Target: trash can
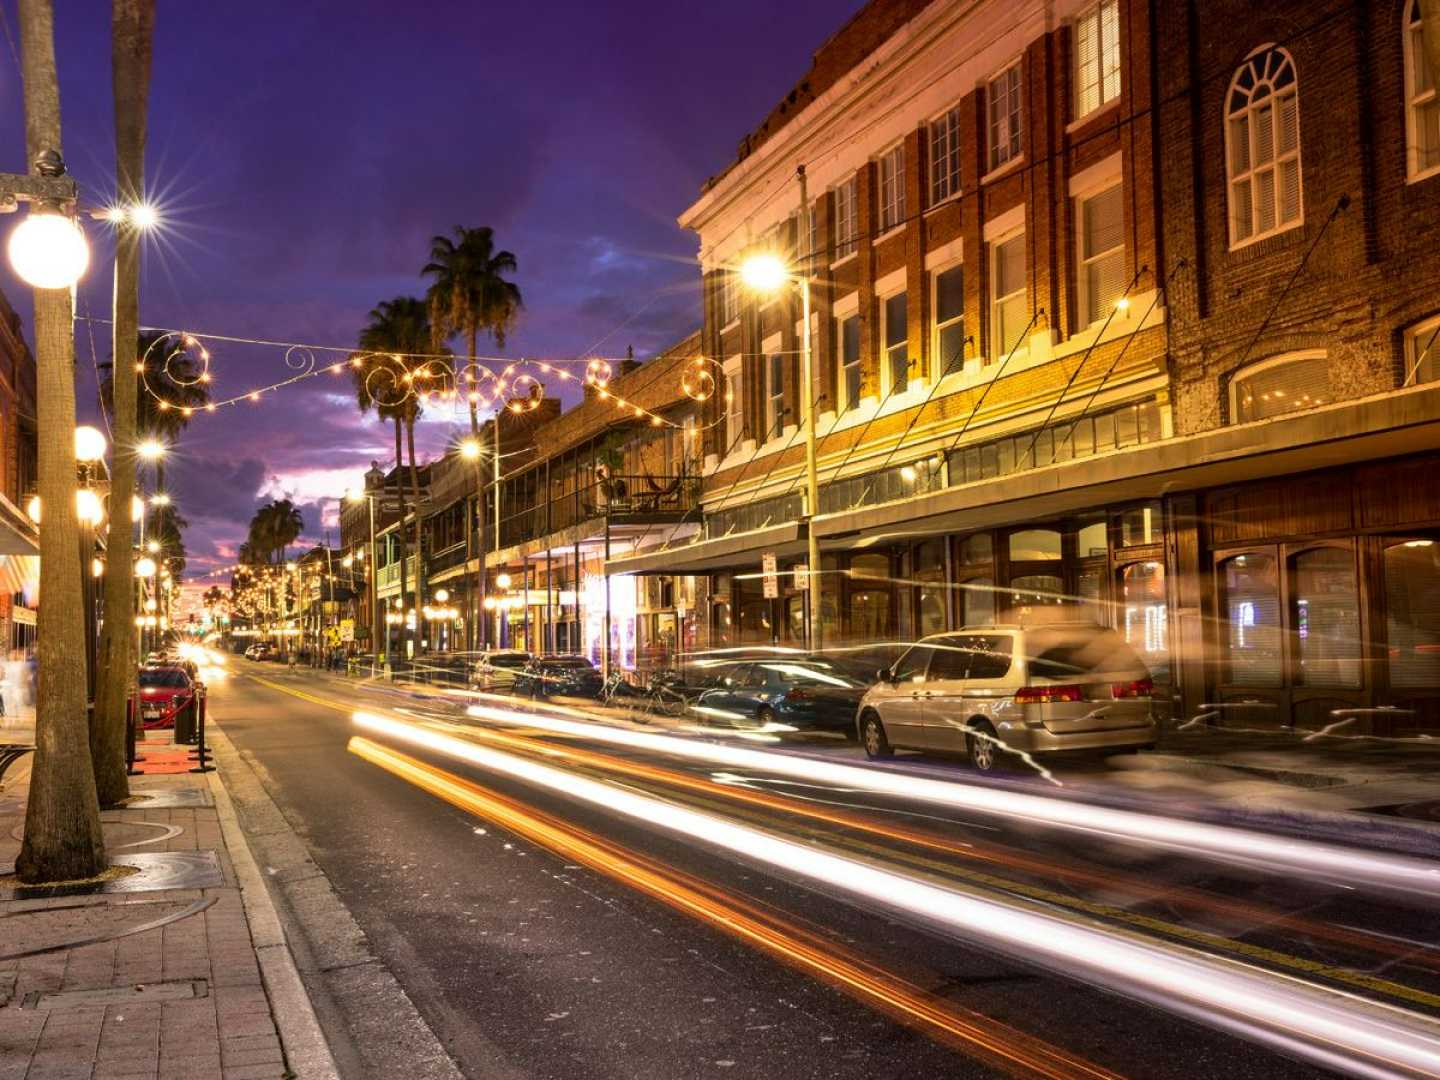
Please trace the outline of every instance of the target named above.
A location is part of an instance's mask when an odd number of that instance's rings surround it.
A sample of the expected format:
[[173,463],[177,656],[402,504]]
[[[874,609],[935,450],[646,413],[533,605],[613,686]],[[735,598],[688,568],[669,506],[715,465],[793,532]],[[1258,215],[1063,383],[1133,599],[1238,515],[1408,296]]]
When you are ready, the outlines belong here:
[[193,695],[190,702],[178,711],[175,718],[174,741],[178,744],[193,744],[196,740],[198,697]]

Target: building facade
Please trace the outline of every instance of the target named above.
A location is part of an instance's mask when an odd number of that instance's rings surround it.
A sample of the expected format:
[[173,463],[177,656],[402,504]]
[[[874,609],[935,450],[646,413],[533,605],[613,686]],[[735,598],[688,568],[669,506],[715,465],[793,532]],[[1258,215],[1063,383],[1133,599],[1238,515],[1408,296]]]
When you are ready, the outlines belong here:
[[6,651],[29,652],[34,647],[38,593],[38,529],[23,510],[37,483],[36,363],[22,336],[20,318],[0,293],[0,641]]
[[[1174,714],[1241,726],[1334,723],[1385,733],[1440,727],[1440,370],[1432,343],[1440,323],[1440,105],[1418,45],[1416,2],[1247,5],[1203,0],[1160,6],[1125,0],[970,5],[874,0],[822,46],[807,74],[680,218],[699,238],[705,312],[701,343],[721,390],[704,404],[703,524],[657,551],[612,556],[609,574],[706,575],[710,645],[809,644],[867,650],[1043,603],[1078,603],[1122,632],[1146,661]],[[780,253],[809,291],[814,385],[803,387],[800,284],[768,297],[748,293],[740,270],[754,253]],[[819,505],[804,506],[805,425],[814,414]],[[803,572],[808,529],[820,539],[821,573]],[[821,588],[822,626],[809,627],[805,588]]]

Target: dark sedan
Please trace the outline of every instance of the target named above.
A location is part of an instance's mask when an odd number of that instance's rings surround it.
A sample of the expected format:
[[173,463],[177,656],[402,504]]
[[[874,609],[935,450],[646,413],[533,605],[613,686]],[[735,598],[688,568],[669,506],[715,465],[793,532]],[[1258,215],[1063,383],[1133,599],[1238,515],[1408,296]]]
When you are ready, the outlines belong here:
[[513,692],[518,695],[536,698],[554,696],[570,696],[599,699],[603,683],[601,674],[589,660],[582,656],[551,656],[534,657],[514,677]]
[[700,695],[696,710],[705,720],[743,726],[781,724],[800,730],[834,731],[853,738],[856,712],[868,684],[829,660],[779,657],[737,662],[718,675],[718,685]]

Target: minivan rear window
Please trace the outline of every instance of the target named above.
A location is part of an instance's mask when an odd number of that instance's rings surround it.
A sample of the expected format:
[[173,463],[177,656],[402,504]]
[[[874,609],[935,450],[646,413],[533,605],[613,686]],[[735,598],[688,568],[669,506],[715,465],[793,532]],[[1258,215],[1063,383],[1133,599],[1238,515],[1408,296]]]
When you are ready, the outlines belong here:
[[1031,678],[1052,679],[1073,679],[1096,673],[1145,673],[1145,665],[1125,641],[1111,630],[1079,636],[1071,634],[1060,636],[1035,634],[1027,639],[1028,671]]

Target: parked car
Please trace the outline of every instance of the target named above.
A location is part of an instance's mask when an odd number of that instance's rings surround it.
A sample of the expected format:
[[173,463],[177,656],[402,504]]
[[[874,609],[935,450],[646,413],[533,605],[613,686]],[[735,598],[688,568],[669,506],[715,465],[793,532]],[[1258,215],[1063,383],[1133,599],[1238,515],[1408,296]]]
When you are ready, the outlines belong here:
[[472,681],[475,686],[488,690],[507,691],[513,689],[517,675],[532,659],[531,654],[521,650],[482,650],[473,666]]
[[783,724],[802,730],[836,731],[853,738],[857,711],[868,684],[827,659],[780,656],[735,663],[716,673],[716,686],[701,693],[695,709],[706,720],[728,721],[739,726]]
[[516,694],[536,698],[557,695],[599,698],[603,685],[601,674],[586,657],[571,655],[545,655],[532,658],[514,677],[513,689]]
[[173,728],[178,714],[184,709],[191,706],[194,700],[194,682],[185,669],[177,666],[154,666],[140,669],[138,679],[140,692],[141,726],[146,729]]
[[857,732],[868,757],[886,757],[899,748],[964,754],[977,771],[992,771],[1002,764],[1005,749],[1035,754],[1069,750],[1121,751],[1153,746],[1157,736],[1150,673],[1121,636],[1111,629],[1039,613],[1014,624],[964,628],[957,632],[928,637],[912,646],[894,665],[879,672],[879,681],[864,695],[857,719]]

